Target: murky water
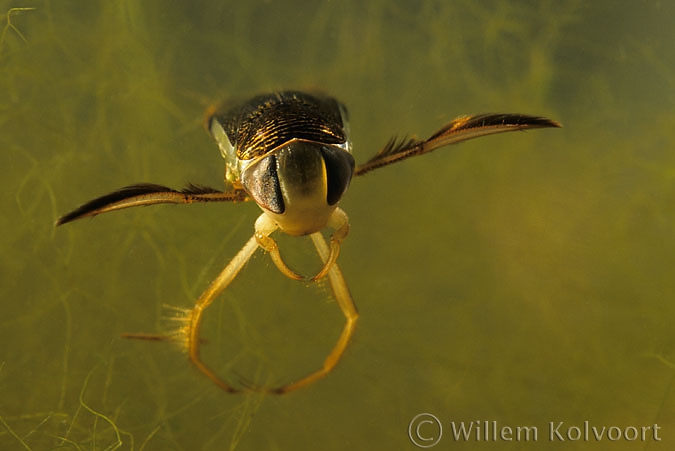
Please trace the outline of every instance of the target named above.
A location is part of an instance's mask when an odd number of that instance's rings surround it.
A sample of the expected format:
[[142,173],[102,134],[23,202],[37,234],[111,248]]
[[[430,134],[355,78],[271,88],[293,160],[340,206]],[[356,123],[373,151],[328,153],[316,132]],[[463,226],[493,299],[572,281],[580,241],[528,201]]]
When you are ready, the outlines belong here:
[[[409,422],[420,413],[433,413],[445,427],[437,449],[671,449],[675,432],[674,269],[675,59],[671,33],[673,6],[651,0],[617,8],[615,2],[334,1],[306,2],[95,2],[0,2],[3,28],[0,44],[0,294],[0,449],[249,450],[272,449],[415,449],[408,436]],[[490,136],[385,168],[354,180],[342,204],[353,227],[338,259],[361,314],[355,338],[336,371],[310,387],[285,396],[227,395],[196,371],[177,347],[167,343],[121,339],[122,332],[171,333],[171,307],[187,308],[250,236],[259,211],[254,204],[161,206],[116,212],[54,229],[54,219],[85,201],[130,183],[145,181],[179,187],[190,182],[222,188],[223,163],[216,146],[202,128],[203,111],[222,98],[285,88],[323,89],[349,106],[355,159],[364,162],[393,135],[427,135],[460,114],[497,111],[545,115],[561,121],[565,128]],[[343,318],[327,287],[286,281],[260,252],[208,313],[204,353],[228,380],[280,385],[320,365],[341,331]],[[300,264],[313,265],[311,245],[304,239],[286,238],[279,243]],[[432,423],[411,428],[418,440],[438,435]],[[517,441],[518,427],[537,427],[537,440]],[[454,440],[457,426],[476,422],[468,439]],[[599,442],[592,427],[607,429]]]

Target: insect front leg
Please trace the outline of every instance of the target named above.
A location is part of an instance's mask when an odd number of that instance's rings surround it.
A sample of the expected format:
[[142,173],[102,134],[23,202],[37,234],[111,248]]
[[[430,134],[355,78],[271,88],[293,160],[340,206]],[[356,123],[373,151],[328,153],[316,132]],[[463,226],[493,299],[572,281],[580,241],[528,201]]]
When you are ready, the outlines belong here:
[[349,226],[348,217],[344,211],[337,207],[331,215],[327,225],[334,230],[330,240],[330,246],[328,250],[321,269],[317,274],[310,278],[306,278],[292,270],[284,261],[281,255],[276,241],[269,235],[278,228],[275,222],[264,213],[258,219],[255,226],[256,230],[255,238],[259,246],[269,253],[273,261],[281,273],[294,280],[305,280],[318,281],[327,275],[339,256],[341,244],[349,233]]
[[312,278],[314,282],[326,276],[331,268],[335,263],[339,255],[341,244],[349,233],[349,227],[348,217],[344,211],[337,207],[336,209],[332,214],[329,221],[328,226],[334,229],[334,231],[330,239],[330,250],[326,257],[323,268]]
[[278,227],[275,222],[264,213],[257,218],[255,225],[255,234],[254,236],[259,246],[269,253],[273,261],[282,274],[294,280],[302,280],[305,278],[298,274],[288,267],[281,257],[278,245],[274,239],[268,235],[279,228]]

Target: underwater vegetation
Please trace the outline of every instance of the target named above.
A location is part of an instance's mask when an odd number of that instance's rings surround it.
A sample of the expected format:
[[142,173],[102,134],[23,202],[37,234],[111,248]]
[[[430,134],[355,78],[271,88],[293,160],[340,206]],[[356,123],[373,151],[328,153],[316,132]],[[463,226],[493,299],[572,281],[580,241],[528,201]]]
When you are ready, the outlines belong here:
[[[674,112],[675,64],[669,32],[673,6],[648,2],[615,9],[612,2],[388,2],[320,2],[300,9],[300,2],[78,2],[41,0],[33,2],[0,2],[0,209],[0,298],[2,302],[0,370],[0,449],[127,450],[174,449],[316,449],[344,449],[345,440],[355,447],[399,449],[408,445],[407,424],[416,414],[429,410],[444,421],[490,419],[514,425],[570,419],[624,427],[649,423],[672,424],[674,417],[673,284]],[[458,115],[492,111],[516,111],[558,118],[566,127],[553,133],[507,134],[466,143],[370,174],[351,187],[342,204],[353,227],[338,260],[360,309],[359,327],[345,358],[329,379],[287,396],[225,395],[191,368],[185,356],[162,344],[121,340],[123,332],[166,332],[166,304],[187,308],[249,236],[259,211],[255,205],[163,207],[118,213],[55,232],[56,217],[89,196],[144,179],[175,187],[191,181],[222,188],[223,160],[201,125],[206,108],[227,97],[281,89],[311,89],[328,91],[348,105],[355,160],[365,161],[393,134],[426,136]],[[221,373],[274,385],[315,366],[325,355],[343,325],[327,287],[289,286],[266,258],[254,257],[205,322],[205,356]],[[311,242],[278,240],[300,269],[313,268]],[[481,445],[457,442],[454,448],[479,449]],[[665,440],[648,444],[650,449],[669,446]]]

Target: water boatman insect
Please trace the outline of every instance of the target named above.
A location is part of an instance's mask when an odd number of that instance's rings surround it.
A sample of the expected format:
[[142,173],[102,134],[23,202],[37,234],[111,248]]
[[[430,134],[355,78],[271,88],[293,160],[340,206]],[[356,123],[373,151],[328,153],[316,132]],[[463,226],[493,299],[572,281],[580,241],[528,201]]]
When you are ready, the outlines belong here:
[[[518,114],[483,114],[461,117],[452,121],[425,140],[411,139],[392,139],[367,162],[355,165],[348,133],[347,110],[343,104],[330,96],[294,91],[286,91],[256,96],[238,105],[222,107],[209,113],[205,126],[218,144],[225,163],[225,191],[192,184],[181,190],[146,183],[131,185],[92,200],[58,219],[57,225],[115,210],[138,206],[164,203],[187,204],[199,202],[237,202],[253,200],[263,211],[255,222],[253,235],[186,313],[177,339],[185,348],[192,364],[212,381],[227,392],[258,391],[286,393],[310,384],[330,373],[342,357],[354,332],[358,314],[345,280],[336,262],[342,243],[349,231],[348,216],[338,206],[352,179],[396,162],[470,139],[496,133],[536,128],[561,127],[558,122],[541,117]],[[290,279],[317,281],[327,276],[333,294],[346,320],[339,338],[321,367],[300,378],[279,387],[261,387],[250,384],[231,384],[214,372],[200,357],[200,329],[204,313],[218,295],[226,289],[259,247],[267,252],[278,269]],[[323,263],[322,268],[309,278],[297,273],[286,264],[272,234],[277,231],[293,236],[309,236]],[[144,334],[126,334],[130,338],[163,339],[170,336]],[[325,227],[334,230],[327,243],[321,232]]]

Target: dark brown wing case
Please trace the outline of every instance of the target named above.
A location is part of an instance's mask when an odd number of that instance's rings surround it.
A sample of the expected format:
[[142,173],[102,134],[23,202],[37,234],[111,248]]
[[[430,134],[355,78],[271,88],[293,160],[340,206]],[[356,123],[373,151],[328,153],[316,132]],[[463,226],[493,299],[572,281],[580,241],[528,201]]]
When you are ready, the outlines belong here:
[[293,139],[305,140],[332,145],[345,143],[347,138],[341,112],[346,111],[345,107],[332,97],[306,94],[298,91],[285,91],[277,93],[255,96],[247,102],[224,112],[216,112],[209,120],[218,120],[227,134],[230,141],[237,150],[237,157],[241,160],[248,160],[263,155]]

